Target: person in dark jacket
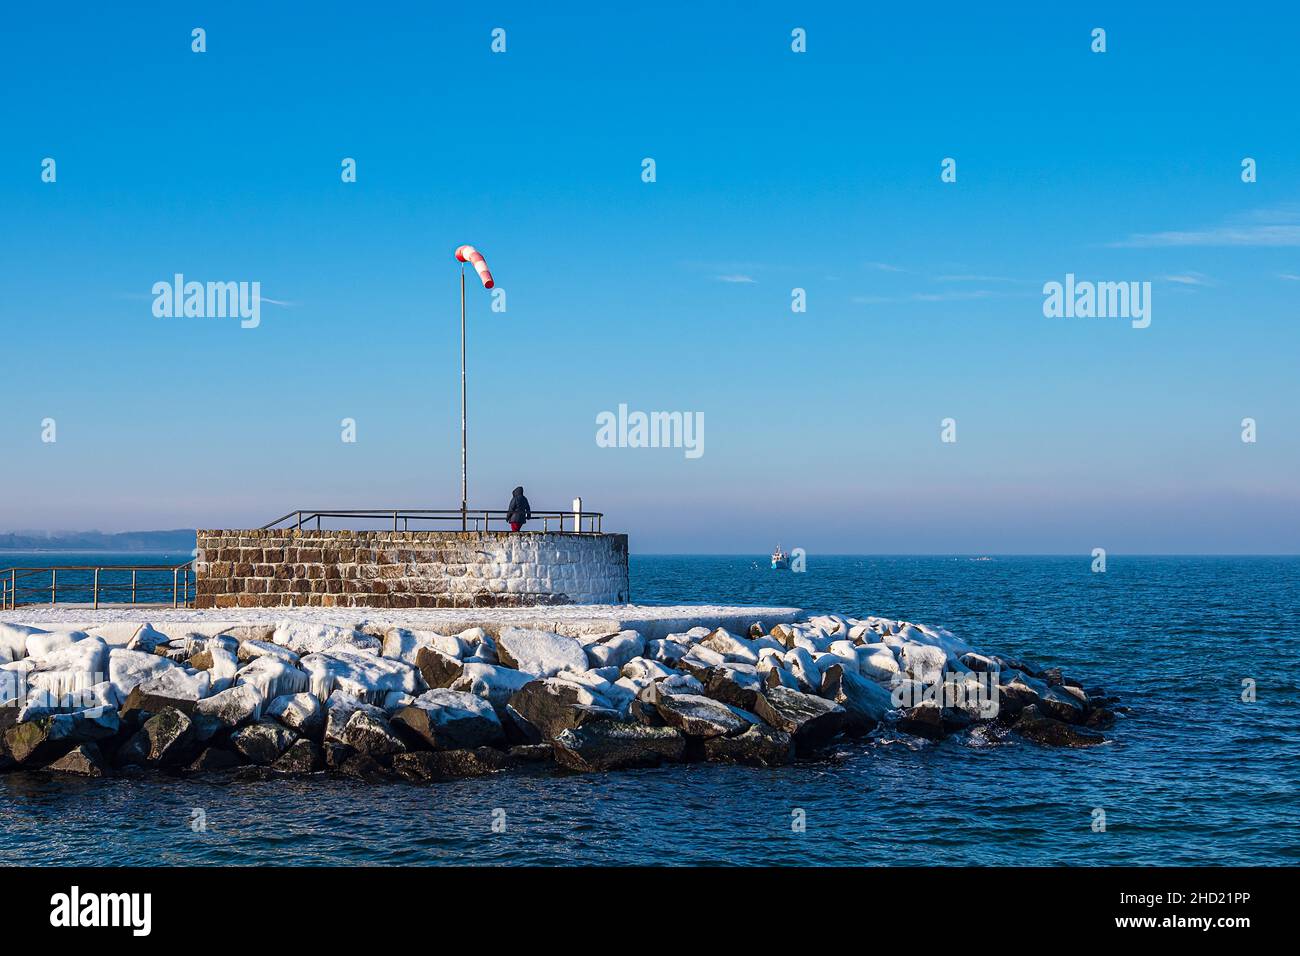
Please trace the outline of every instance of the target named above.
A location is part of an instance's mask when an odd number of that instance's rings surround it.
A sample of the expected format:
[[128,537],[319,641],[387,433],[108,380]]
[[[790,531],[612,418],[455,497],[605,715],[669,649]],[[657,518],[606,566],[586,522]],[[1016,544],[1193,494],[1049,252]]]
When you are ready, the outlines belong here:
[[523,524],[531,518],[531,509],[528,500],[525,496],[523,486],[518,486],[513,491],[511,500],[507,510],[507,519],[513,532],[518,532]]

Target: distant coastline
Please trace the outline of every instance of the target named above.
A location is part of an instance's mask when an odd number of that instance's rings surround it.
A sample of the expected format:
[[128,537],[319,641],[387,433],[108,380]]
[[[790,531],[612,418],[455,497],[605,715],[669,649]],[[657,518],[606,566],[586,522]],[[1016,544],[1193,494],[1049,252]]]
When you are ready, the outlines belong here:
[[0,551],[106,551],[110,552],[189,551],[195,547],[195,529],[175,529],[169,530],[105,533],[96,531],[51,533],[21,532],[0,533]]

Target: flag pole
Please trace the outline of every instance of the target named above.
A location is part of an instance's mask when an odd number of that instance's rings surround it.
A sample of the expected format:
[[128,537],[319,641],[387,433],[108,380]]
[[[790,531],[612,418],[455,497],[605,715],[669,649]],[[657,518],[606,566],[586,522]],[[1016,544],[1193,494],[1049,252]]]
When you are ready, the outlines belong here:
[[466,400],[466,324],[465,301],[465,267],[462,261],[460,281],[461,317],[461,375],[462,451],[461,457],[462,471],[462,531],[467,531],[467,423]]

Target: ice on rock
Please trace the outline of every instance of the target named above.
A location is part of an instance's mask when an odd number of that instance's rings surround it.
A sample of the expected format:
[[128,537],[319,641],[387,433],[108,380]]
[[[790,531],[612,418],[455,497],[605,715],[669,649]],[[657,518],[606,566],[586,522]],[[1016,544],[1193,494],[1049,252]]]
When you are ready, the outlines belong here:
[[948,653],[937,646],[905,641],[898,648],[901,669],[912,679],[928,684],[938,682],[949,659]]
[[325,707],[318,698],[308,693],[277,696],[266,706],[265,713],[286,727],[301,735],[315,738],[323,730],[325,719]]
[[354,713],[361,711],[377,718],[386,719],[384,711],[340,690],[335,690],[325,703],[326,722],[325,739],[337,743],[345,743],[344,734],[349,721]]
[[641,657],[637,657],[626,663],[620,671],[619,676],[635,679],[652,680],[662,680],[670,677],[676,672],[660,663]]
[[461,632],[458,636],[466,648],[463,660],[481,663],[496,664],[500,663],[496,640],[481,627],[473,627]]
[[165,671],[179,667],[177,663],[161,656],[122,648],[113,648],[108,654],[108,678],[124,700],[138,684]]
[[260,717],[265,700],[261,692],[254,686],[247,684],[239,684],[198,701],[194,709],[194,714],[213,718],[226,727],[235,727],[248,722],[256,720]]
[[431,647],[448,656],[458,659],[465,657],[467,652],[466,644],[457,636],[444,635],[430,630],[410,630],[402,628],[391,628],[383,635],[382,656],[389,658],[398,658],[414,666],[419,650],[423,647]]
[[185,706],[210,696],[211,678],[207,671],[188,672],[179,666],[142,681],[131,691],[123,705],[123,709],[140,710],[156,713],[168,706],[176,706],[189,712],[194,708]]
[[306,692],[309,688],[309,677],[305,671],[284,662],[268,656],[256,658],[239,670],[236,677],[236,685],[247,685],[256,689],[265,702],[281,696]]
[[75,643],[89,637],[84,631],[58,631],[37,633],[28,636],[26,642],[26,656],[37,659],[42,659],[53,653],[70,647]]
[[586,647],[586,655],[592,668],[611,666],[621,667],[629,661],[641,655],[645,648],[645,641],[636,630],[623,630],[612,637],[602,640],[598,643],[590,644]]
[[246,639],[237,643],[236,648],[237,659],[245,663],[260,657],[268,657],[292,665],[296,665],[300,655],[288,648],[275,643],[252,639]]
[[[824,671],[832,663],[841,663],[846,670],[856,673],[860,671],[859,657],[857,645],[847,640],[841,640],[832,643],[826,655],[814,655],[820,670]],[[830,658],[824,661],[823,658]]]
[[393,723],[399,729],[404,729],[437,750],[471,748],[490,745],[504,740],[504,732],[496,712],[488,702],[473,694],[440,688],[427,691],[394,716]]
[[296,621],[283,621],[277,624],[272,636],[273,643],[285,647],[301,656],[331,651],[347,651],[378,656],[382,649],[382,641],[378,637],[356,630],[321,624],[313,624]]
[[6,663],[20,660],[26,656],[27,639],[32,635],[46,633],[44,629],[17,624],[0,623],[0,663]]
[[513,694],[535,678],[527,672],[497,665],[467,662],[464,666],[461,676],[451,684],[451,689],[471,693],[491,703],[493,707],[500,711],[504,708]]
[[[299,665],[311,675],[313,687],[322,686],[331,691],[335,688],[377,704],[388,692],[397,691],[413,695],[423,690],[418,669],[402,660],[360,653],[340,651],[302,658]],[[324,697],[328,694],[317,694]]]
[[153,653],[157,653],[158,649],[169,644],[171,640],[166,634],[153,628],[151,624],[145,623],[137,631],[126,644],[126,649]]
[[56,697],[80,693],[103,681],[108,670],[107,662],[109,650],[100,638],[85,638],[49,653],[41,658],[29,658],[35,665],[26,673],[26,682],[29,689],[45,691]]
[[588,669],[588,656],[581,643],[574,639],[546,631],[516,628],[510,628],[503,631],[497,641],[497,656],[502,664],[539,677],[550,677],[564,670],[580,672]]
[[802,690],[809,692],[821,685],[821,673],[811,653],[802,647],[795,647],[788,651],[784,659],[785,666],[794,676],[799,683]]
[[858,649],[859,672],[864,676],[877,681],[887,682],[900,672],[900,667],[892,649],[884,643],[862,644]]
[[678,661],[690,651],[691,647],[689,643],[669,638],[647,642],[646,655],[657,662],[672,664]]
[[724,628],[718,628],[702,641],[700,646],[720,654],[727,661],[751,664],[756,664],[758,660],[758,650],[750,640],[733,635]]

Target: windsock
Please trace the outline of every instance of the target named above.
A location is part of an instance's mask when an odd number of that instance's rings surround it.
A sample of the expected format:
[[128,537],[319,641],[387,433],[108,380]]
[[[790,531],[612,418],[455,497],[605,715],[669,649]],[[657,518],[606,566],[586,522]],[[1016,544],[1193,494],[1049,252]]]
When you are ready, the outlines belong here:
[[471,263],[474,267],[480,278],[485,289],[491,289],[494,285],[494,281],[483,256],[473,246],[464,245],[456,249],[455,256],[458,261]]

